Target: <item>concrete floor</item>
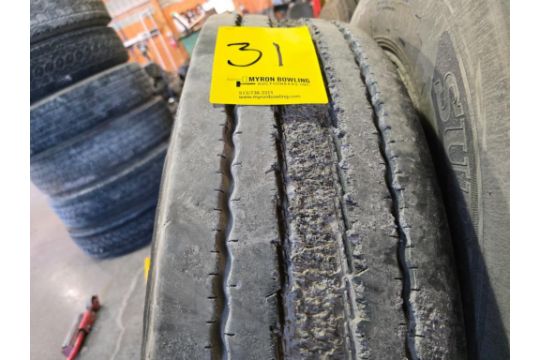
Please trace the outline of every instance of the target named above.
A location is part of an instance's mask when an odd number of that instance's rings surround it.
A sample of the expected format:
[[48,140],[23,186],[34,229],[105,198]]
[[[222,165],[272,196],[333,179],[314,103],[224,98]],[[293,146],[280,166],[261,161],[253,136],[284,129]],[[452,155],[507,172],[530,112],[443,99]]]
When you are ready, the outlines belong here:
[[99,313],[95,326],[87,341],[79,359],[101,359],[131,360],[139,358],[142,333],[143,313],[145,292],[144,267],[144,259],[151,252],[149,247],[116,259],[98,261],[87,256],[74,244],[60,221],[48,206],[46,197],[31,185],[31,359],[49,360],[64,359],[61,353],[61,345],[66,334],[77,314],[83,311],[92,294],[98,294],[103,306]]

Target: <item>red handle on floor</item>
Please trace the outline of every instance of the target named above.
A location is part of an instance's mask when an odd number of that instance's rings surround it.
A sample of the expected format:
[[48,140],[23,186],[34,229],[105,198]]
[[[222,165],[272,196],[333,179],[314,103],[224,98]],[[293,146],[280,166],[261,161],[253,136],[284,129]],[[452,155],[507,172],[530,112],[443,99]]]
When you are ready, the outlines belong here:
[[87,309],[82,315],[81,319],[78,326],[78,333],[74,343],[72,349],[67,358],[67,360],[74,360],[80,352],[86,336],[91,330],[96,318],[96,312],[99,310],[100,306],[99,300],[97,296],[92,296],[90,304]]

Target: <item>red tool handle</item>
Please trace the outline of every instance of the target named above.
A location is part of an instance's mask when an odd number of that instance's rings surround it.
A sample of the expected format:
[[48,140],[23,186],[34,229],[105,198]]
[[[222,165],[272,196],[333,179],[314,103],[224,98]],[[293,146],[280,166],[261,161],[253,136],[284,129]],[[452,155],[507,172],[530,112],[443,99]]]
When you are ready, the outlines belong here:
[[82,330],[79,330],[79,333],[76,339],[75,343],[71,352],[67,358],[67,360],[74,360],[77,356],[81,348],[85,338],[86,334],[86,332]]
[[74,360],[77,356],[81,349],[84,342],[86,336],[90,331],[95,321],[96,317],[96,312],[100,309],[100,305],[99,300],[97,296],[92,296],[90,305],[88,306],[87,310],[83,313],[78,326],[78,333],[72,349],[67,358],[67,360]]

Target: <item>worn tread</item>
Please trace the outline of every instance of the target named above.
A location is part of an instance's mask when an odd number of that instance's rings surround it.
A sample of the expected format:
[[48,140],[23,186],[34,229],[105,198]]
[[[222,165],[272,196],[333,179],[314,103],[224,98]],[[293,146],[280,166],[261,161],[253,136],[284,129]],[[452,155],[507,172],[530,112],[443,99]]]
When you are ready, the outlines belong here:
[[119,168],[114,175],[100,180],[78,191],[60,196],[53,196],[50,201],[53,208],[65,225],[70,231],[89,233],[99,232],[102,228],[112,225],[142,208],[148,208],[156,204],[165,155],[167,150],[168,142],[164,141],[149,151],[143,156],[139,157]]
[[223,135],[230,118],[222,106],[211,106],[208,102],[210,80],[217,27],[221,25],[234,25],[235,19],[234,15],[210,16],[202,30],[192,57],[190,69],[171,138],[171,143],[159,201],[162,211],[158,212],[152,254],[152,269],[149,276],[144,332],[146,340],[143,344],[142,357],[146,359],[200,359],[221,357],[223,346],[221,334],[221,318],[224,299],[222,282],[224,261],[223,244],[228,220],[222,212],[214,210],[227,202],[225,192],[229,179],[222,170],[223,162],[228,161]]
[[422,119],[423,124],[435,162],[455,251],[467,331],[469,357],[474,359],[491,360],[502,360],[510,357],[510,110],[510,1],[473,0],[405,2],[400,0],[387,0],[383,7],[379,1],[366,0],[360,3],[351,19],[351,27],[362,29],[380,45],[398,67],[408,92]]
[[338,155],[342,194],[340,198],[345,224],[344,238],[350,250],[350,270],[348,281],[352,290],[350,297],[355,299],[351,323],[357,356],[364,359],[401,358],[406,357],[405,346],[406,320],[402,307],[403,278],[398,259],[398,236],[395,226],[391,198],[386,182],[386,165],[380,150],[380,138],[373,120],[374,115],[372,106],[366,97],[367,88],[360,78],[360,71],[350,50],[342,35],[334,25],[325,21],[313,20],[308,22],[321,59],[331,100],[330,110],[333,115],[332,135]]
[[152,95],[152,84],[150,79],[139,65],[135,63],[122,64],[77,83],[39,101],[32,105],[30,109],[30,147],[31,157],[75,136],[107,120],[125,113],[148,100]]
[[[414,111],[392,67],[379,48],[366,46],[360,54],[339,26],[317,20],[307,21],[318,50],[331,101],[330,105],[297,105],[274,107],[274,130],[269,124],[269,107],[212,106],[208,102],[209,82],[217,25],[232,24],[234,18],[216,16],[205,26],[197,45],[184,91],[190,95],[190,101],[182,100],[162,186],[146,307],[143,358],[234,358],[371,359],[401,358],[418,359],[463,359],[463,339],[460,306],[444,212],[440,205],[431,160]],[[243,24],[266,25],[263,18],[246,17]],[[260,295],[263,289],[269,291],[270,303],[264,304]],[[377,66],[366,67],[365,57],[376,60]],[[270,151],[272,132],[275,138],[275,152]],[[402,131],[389,133],[389,123]],[[291,21],[286,26],[299,25]]]
[[165,103],[160,98],[155,98],[121,116],[109,120],[64,142],[46,150],[31,158],[31,178],[35,185],[46,193],[53,196],[75,191],[81,189],[98,180],[116,173],[119,167],[145,153],[168,138],[172,125],[171,115]]
[[62,33],[86,27],[105,25],[111,20],[104,3],[102,0],[32,0],[30,3],[30,35],[32,44]]
[[229,202],[232,219],[227,245],[230,256],[230,269],[224,284],[228,297],[228,312],[224,330],[226,334],[235,334],[226,338],[230,359],[253,358],[258,355],[267,358],[277,358],[280,352],[279,343],[275,338],[280,332],[280,323],[277,315],[279,310],[281,279],[278,256],[281,242],[276,212],[277,205],[275,167],[277,162],[275,147],[275,133],[273,112],[267,107],[238,107],[236,111],[237,115],[237,123],[233,137],[235,153],[231,166],[234,188],[230,195]]
[[32,45],[30,53],[30,99],[32,104],[42,98],[66,87],[74,83],[108,68],[125,62],[129,59],[121,41],[112,28],[106,27],[90,27],[62,34]]
[[395,68],[374,41],[361,31],[341,24],[337,24],[351,48],[361,69],[363,79],[367,85],[369,98],[376,114],[376,124],[381,136],[383,152],[387,163],[389,187],[394,203],[394,213],[399,229],[401,245],[400,256],[405,275],[408,279],[406,292],[407,314],[409,326],[408,337],[409,356],[416,359],[440,358],[449,359],[461,359],[466,357],[466,346],[462,310],[450,235],[432,161],[427,143],[411,102],[403,85],[400,81]]
[[30,3],[30,35],[32,44],[46,39],[64,32],[72,31],[80,28],[101,25],[106,25],[111,19],[102,0],[32,0]]
[[[280,200],[277,195],[276,172],[278,161],[276,151],[276,131],[273,111],[269,107],[247,106],[237,106],[234,111],[235,123],[229,138],[229,142],[233,149],[233,157],[230,164],[230,171],[232,180],[228,204],[230,215],[230,232],[228,233],[226,247],[229,254],[229,264],[223,284],[226,297],[226,312],[222,322],[223,332],[228,335],[224,337],[228,359],[250,359],[260,357],[267,359],[277,359],[282,352],[280,334],[282,330],[279,315],[282,299],[280,293],[282,277],[279,260],[281,250],[280,225],[276,217],[276,209]],[[241,26],[268,26],[268,19],[265,15],[245,17]]]
[[126,254],[147,245],[151,242],[153,233],[155,213],[155,204],[148,208],[138,209],[114,224],[108,226],[101,231],[92,230],[91,232],[70,230],[69,233],[71,237],[75,242],[84,252],[93,257],[101,259],[119,256]]
[[30,43],[33,44],[59,34],[70,31],[76,30],[81,28],[102,25],[106,25],[111,19],[102,0],[32,0],[30,3]]

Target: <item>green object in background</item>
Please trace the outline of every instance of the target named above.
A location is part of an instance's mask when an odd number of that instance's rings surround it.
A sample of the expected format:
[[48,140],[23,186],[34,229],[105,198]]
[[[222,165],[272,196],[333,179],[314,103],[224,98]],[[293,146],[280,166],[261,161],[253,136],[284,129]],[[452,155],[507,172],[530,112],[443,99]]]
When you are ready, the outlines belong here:
[[196,31],[180,39],[183,45],[191,57],[193,49],[196,43],[199,33],[199,31]]

